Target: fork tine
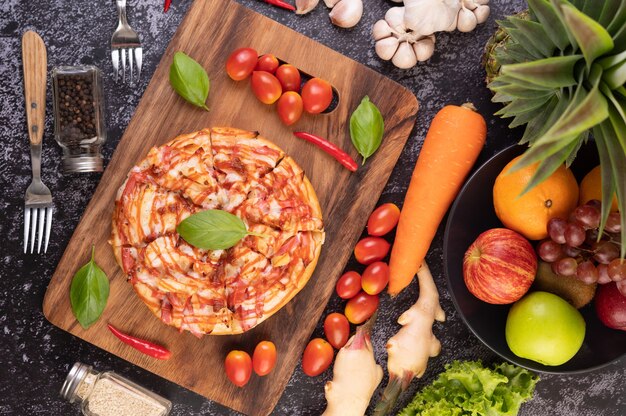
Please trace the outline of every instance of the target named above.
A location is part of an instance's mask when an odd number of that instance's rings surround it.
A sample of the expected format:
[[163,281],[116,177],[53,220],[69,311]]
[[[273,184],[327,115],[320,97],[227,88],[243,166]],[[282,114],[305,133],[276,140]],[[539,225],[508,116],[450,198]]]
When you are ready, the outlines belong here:
[[112,52],[112,62],[115,72],[115,81],[117,82],[119,74],[119,49],[113,49]]
[[44,253],[48,252],[47,251],[49,240],[51,228],[52,219],[53,207],[51,206],[46,209],[47,214],[46,217],[45,239],[44,248]]
[[39,254],[41,251],[41,247],[44,235],[44,228],[45,212],[45,208],[39,208],[38,211],[38,215],[39,217],[37,235],[38,240],[37,247],[37,253]]
[[30,253],[32,254],[34,251],[34,245],[36,237],[36,228],[37,224],[38,210],[36,209],[32,209],[32,220],[30,238],[31,238],[30,245]]
[[142,63],[142,47],[138,47],[134,49],[136,65],[137,69],[137,82],[139,81],[141,73]]
[[24,231],[24,253],[26,253],[27,252],[30,223],[31,212],[30,208],[25,208],[25,212]]
[[128,50],[129,66],[130,74],[129,81],[132,85],[133,77],[133,50],[132,48]]
[[126,74],[126,49],[121,49],[121,55],[122,73],[122,81],[125,82],[126,80],[125,76]]

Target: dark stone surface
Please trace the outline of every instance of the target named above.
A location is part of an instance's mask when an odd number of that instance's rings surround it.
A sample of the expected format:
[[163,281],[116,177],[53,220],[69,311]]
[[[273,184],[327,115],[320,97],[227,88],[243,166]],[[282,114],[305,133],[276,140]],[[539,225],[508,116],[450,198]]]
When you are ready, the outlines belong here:
[[[0,139],[2,144],[0,168],[2,218],[0,222],[1,247],[0,268],[0,415],[71,415],[80,413],[76,407],[62,401],[58,392],[68,370],[75,361],[89,363],[102,370],[112,369],[169,398],[174,404],[174,415],[226,415],[235,413],[107,353],[52,326],[43,317],[41,304],[49,280],[100,178],[98,174],[69,175],[61,173],[61,150],[53,141],[50,100],[44,141],[43,178],[53,192],[56,207],[53,236],[48,253],[42,256],[22,254],[23,193],[30,180],[30,165],[25,123],[21,69],[20,37],[25,30],[32,29],[42,34],[48,49],[49,67],[65,64],[95,64],[104,71],[106,88],[108,139],[104,151],[105,161],[109,160],[161,56],[192,0],[174,0],[169,13],[162,14],[162,0],[130,0],[129,19],[144,43],[144,75],[138,87],[115,84],[109,58],[109,42],[116,16],[113,1],[61,0],[43,1],[10,0],[0,3]],[[479,63],[483,45],[493,30],[495,19],[524,8],[522,0],[494,2],[490,19],[470,34],[446,33],[437,35],[436,53],[430,61],[407,71],[397,69],[375,57],[369,29],[393,3],[381,0],[367,0],[363,19],[355,29],[343,30],[331,26],[323,2],[311,14],[299,17],[256,0],[238,1],[396,80],[414,92],[421,103],[417,124],[379,201],[400,203],[429,122],[437,110],[447,103],[473,102],[489,122],[489,138],[479,163],[517,139],[521,131],[510,131],[502,120],[492,115],[497,109],[483,83],[484,74]],[[625,365],[623,360],[600,370],[588,374],[565,376],[543,375],[534,400],[522,408],[521,415],[626,415]],[[448,319],[448,323],[435,325],[435,333],[443,342],[442,355],[431,360],[425,378],[413,382],[400,404],[405,405],[417,390],[431,381],[453,359],[481,359],[491,364],[499,359],[471,335],[454,309],[446,289],[442,266],[442,232],[440,228],[428,257]],[[331,377],[330,370],[316,378],[308,378],[298,366],[275,410],[276,415],[317,415],[324,410],[323,384]],[[415,300],[417,291],[415,284],[392,301],[385,294],[382,298],[379,320],[373,336],[378,363],[386,367],[385,341],[398,329],[395,319]],[[342,304],[333,296],[326,312],[341,310]],[[320,323],[313,336],[323,335]],[[210,41],[211,33],[198,34]]]

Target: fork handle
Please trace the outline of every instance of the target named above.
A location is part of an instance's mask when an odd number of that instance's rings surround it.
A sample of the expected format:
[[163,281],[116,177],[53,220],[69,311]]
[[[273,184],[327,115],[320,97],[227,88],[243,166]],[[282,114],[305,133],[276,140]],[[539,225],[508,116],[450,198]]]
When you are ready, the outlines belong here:
[[24,86],[27,121],[30,143],[33,145],[40,145],[42,140],[45,123],[46,91],[47,79],[47,55],[46,48],[42,39],[38,34],[32,31],[26,31],[22,38],[22,52],[24,79]]

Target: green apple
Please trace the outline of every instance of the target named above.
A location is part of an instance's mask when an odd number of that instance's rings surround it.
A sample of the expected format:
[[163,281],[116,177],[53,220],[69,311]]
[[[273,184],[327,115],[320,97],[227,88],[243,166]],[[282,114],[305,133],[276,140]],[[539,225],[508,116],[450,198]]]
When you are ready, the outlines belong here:
[[532,360],[548,366],[555,366],[563,364],[572,358],[579,351],[585,336],[585,321],[579,311],[560,297],[548,292],[537,291],[529,294],[518,301],[511,307],[507,319],[505,332],[507,344],[513,353],[520,357]]

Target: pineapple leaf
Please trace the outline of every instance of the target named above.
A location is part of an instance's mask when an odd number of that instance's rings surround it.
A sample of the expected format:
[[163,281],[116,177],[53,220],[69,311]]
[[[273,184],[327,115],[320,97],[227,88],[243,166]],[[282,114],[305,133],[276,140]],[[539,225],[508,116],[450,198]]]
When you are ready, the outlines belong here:
[[[551,0],[551,3],[565,28],[569,43],[573,51],[578,51],[578,44],[576,39],[571,31],[567,26],[563,13],[560,7],[564,4],[571,4],[565,0]],[[578,7],[582,7],[582,4],[579,4]]]
[[502,65],[509,63],[527,62],[535,59],[533,56],[529,55],[527,51],[520,45],[516,43],[509,42],[504,49],[497,49],[495,54],[495,58],[498,63]]
[[593,130],[596,145],[599,155],[601,170],[602,197],[601,210],[601,222],[599,228],[600,232],[598,238],[600,239],[606,224],[612,202],[612,197],[615,191],[613,180],[611,164],[606,144],[606,139],[604,135],[603,130],[599,124]]
[[621,52],[626,51],[626,24],[623,24],[625,25],[621,27],[618,32],[613,35],[613,41],[616,46],[615,49],[616,52]]
[[597,22],[600,17],[602,12],[603,6],[596,0],[586,0],[582,5],[582,7],[578,6],[576,8],[586,15]]
[[570,44],[566,30],[561,20],[552,5],[546,0],[528,0],[529,10],[535,15],[537,19],[543,26],[547,34],[554,44],[561,50],[565,50]]
[[574,150],[570,152],[570,153],[565,161],[566,167],[568,167],[569,168],[575,159],[583,143],[587,142],[587,141],[589,137],[589,131],[585,132],[581,136],[580,140],[577,141],[577,145],[575,146]]
[[563,56],[547,58],[525,63],[511,64],[502,66],[501,71],[502,75],[511,77],[532,84],[538,85],[547,88],[561,88],[576,85],[577,82],[573,75],[575,64],[583,57],[580,55],[571,55],[569,56]]
[[618,10],[614,13],[614,17],[612,21],[606,27],[610,34],[618,31],[623,26],[626,21],[626,1],[622,0]]
[[501,103],[507,103],[512,101],[516,98],[514,96],[506,94],[502,92],[496,92],[492,98],[491,100],[492,102]]
[[500,75],[497,79],[488,85],[489,88],[495,91],[499,91],[501,88],[505,88],[511,86],[515,87],[524,88],[535,91],[548,91],[552,92],[555,90],[551,87],[548,87],[517,79],[510,76],[504,75]]
[[542,140],[545,136],[542,137],[535,142],[524,154],[514,166],[510,170],[512,173],[530,165],[546,159],[552,155],[561,151],[569,146],[574,142],[580,138],[580,135],[571,135],[573,136],[564,137],[557,141],[556,142],[552,141],[547,142]]
[[510,128],[514,128],[526,124],[532,120],[537,117],[542,113],[546,111],[545,105],[536,108],[530,111],[523,113],[517,114],[513,120],[509,125]]
[[599,57],[613,49],[614,45],[613,41],[609,32],[598,23],[570,4],[563,4],[561,8],[567,27],[576,39],[584,56],[587,63],[587,68],[590,68],[592,63]]
[[[603,83],[600,84],[600,89],[613,105],[614,111],[616,111],[623,120],[626,121],[626,103],[622,103],[620,98],[615,96],[609,88]],[[611,110],[610,113],[611,116]],[[625,150],[626,153],[626,147]]]
[[[620,2],[618,1],[605,1],[604,6],[601,13],[599,18],[597,20],[603,27],[607,28],[610,23],[617,12],[620,6]],[[625,4],[622,0],[621,4]]]
[[626,87],[622,86],[620,87],[615,89],[615,91],[622,95],[624,97],[626,97]]
[[550,96],[547,96],[534,99],[516,99],[512,101],[507,105],[494,114],[496,115],[500,115],[506,118],[511,117],[528,112],[541,107],[549,100]]
[[520,143],[521,144],[527,143],[534,144],[539,137],[558,119],[568,106],[571,99],[563,96],[560,98],[556,96],[551,100],[553,101],[546,106],[546,111],[533,120],[530,121],[527,126]]
[[[520,195],[521,196],[542,182],[555,172],[565,161],[572,152],[576,151],[581,140],[574,140],[565,147],[554,153],[542,160],[533,176]],[[533,146],[511,169],[511,173],[519,169],[518,165],[523,163],[524,156],[531,150],[535,148]]]
[[[497,93],[495,94],[501,94],[512,97],[517,98],[525,98],[529,99],[542,97],[547,96],[551,96],[555,94],[555,90],[551,89],[539,90],[532,90],[522,87],[515,85],[505,85],[498,87],[492,89]],[[492,99],[493,102],[505,102],[512,101],[512,99],[505,101],[497,101]]]
[[608,69],[625,61],[626,61],[626,50],[621,52],[614,55],[603,58],[598,61],[598,62],[603,69]]
[[526,35],[525,31],[516,28],[507,29],[507,32],[515,42],[519,45],[530,55],[535,59],[541,59],[546,57],[539,48],[534,45],[531,38]]
[[609,113],[609,118],[610,122],[613,127],[617,141],[620,145],[624,154],[626,154],[626,125],[625,120],[623,117],[623,110],[621,112],[614,108],[610,108]]
[[524,19],[516,18],[511,18],[510,21],[514,24],[516,28],[523,32],[526,37],[530,40],[535,48],[540,51],[543,57],[548,57],[552,56],[556,46],[550,39],[545,30],[543,25],[539,23]]
[[612,67],[605,71],[603,78],[609,88],[614,89],[624,85],[626,82],[626,59],[619,64]]

